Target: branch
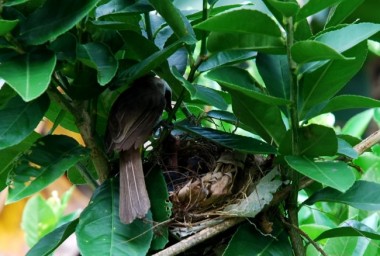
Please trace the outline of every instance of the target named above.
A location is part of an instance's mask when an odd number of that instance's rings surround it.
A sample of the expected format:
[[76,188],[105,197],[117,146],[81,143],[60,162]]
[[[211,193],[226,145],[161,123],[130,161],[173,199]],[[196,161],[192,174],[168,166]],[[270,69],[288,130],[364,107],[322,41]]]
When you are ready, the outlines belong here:
[[380,130],[377,130],[377,131],[373,133],[369,136],[354,147],[354,151],[355,149],[359,155],[363,154],[366,150],[370,148],[374,145],[380,141]]
[[244,221],[246,218],[231,218],[227,219],[221,223],[211,227],[205,229],[196,234],[177,243],[151,256],[168,256],[177,255],[182,252],[184,252],[188,249],[220,233],[225,231],[230,228]]

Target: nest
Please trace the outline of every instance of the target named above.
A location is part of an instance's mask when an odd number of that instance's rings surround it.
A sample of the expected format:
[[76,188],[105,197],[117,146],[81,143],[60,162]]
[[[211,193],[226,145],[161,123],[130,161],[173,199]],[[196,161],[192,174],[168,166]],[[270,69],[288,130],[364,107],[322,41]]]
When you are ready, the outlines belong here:
[[174,145],[170,149],[166,148],[163,158],[166,172],[165,176],[168,184],[170,199],[173,205],[172,211],[175,221],[171,226],[171,230],[173,234],[179,237],[184,237],[195,233],[205,228],[216,224],[224,220],[224,218],[232,215],[236,216],[236,213],[229,214],[225,209],[233,208],[244,200],[255,187],[260,179],[265,175],[266,171],[271,164],[270,159],[265,158],[258,156],[248,155],[230,150],[219,146],[207,140],[201,139],[195,139],[190,137],[176,138],[172,137],[170,145]]

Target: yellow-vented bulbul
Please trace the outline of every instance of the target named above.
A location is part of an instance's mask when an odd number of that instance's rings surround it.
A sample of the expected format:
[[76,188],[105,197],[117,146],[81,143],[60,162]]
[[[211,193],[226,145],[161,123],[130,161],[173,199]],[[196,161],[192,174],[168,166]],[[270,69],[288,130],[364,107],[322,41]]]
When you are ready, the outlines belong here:
[[120,157],[119,163],[120,175],[120,199],[119,210],[120,220],[124,223],[129,224],[136,218],[144,218],[150,207],[150,202],[146,188],[141,157],[141,147],[150,137],[155,127],[159,122],[164,109],[171,110],[171,91],[169,86],[161,79],[154,77],[144,77],[137,80],[125,91],[117,98],[110,111],[108,119],[108,124],[106,136],[106,144],[108,152],[117,151]]

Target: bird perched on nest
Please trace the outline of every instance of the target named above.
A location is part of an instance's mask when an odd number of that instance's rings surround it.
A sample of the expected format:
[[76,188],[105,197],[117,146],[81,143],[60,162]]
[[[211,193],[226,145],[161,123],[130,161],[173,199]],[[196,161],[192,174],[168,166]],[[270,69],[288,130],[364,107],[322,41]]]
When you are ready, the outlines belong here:
[[136,218],[144,218],[150,207],[150,202],[146,188],[141,157],[141,149],[143,145],[150,137],[155,127],[159,122],[164,108],[171,112],[171,90],[167,83],[160,79],[155,77],[144,77],[135,81],[127,90],[120,94],[110,110],[106,135],[106,146],[109,153],[114,150],[119,152],[120,188],[120,197],[119,210],[120,220],[124,223],[129,224]]

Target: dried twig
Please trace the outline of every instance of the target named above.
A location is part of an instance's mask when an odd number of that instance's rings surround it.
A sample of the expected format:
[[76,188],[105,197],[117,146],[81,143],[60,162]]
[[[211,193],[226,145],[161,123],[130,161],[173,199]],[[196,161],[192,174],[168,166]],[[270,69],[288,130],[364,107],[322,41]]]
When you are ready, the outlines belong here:
[[360,156],[363,153],[368,149],[380,141],[380,130],[377,130],[377,131],[373,133],[369,136],[354,147],[354,148]]

